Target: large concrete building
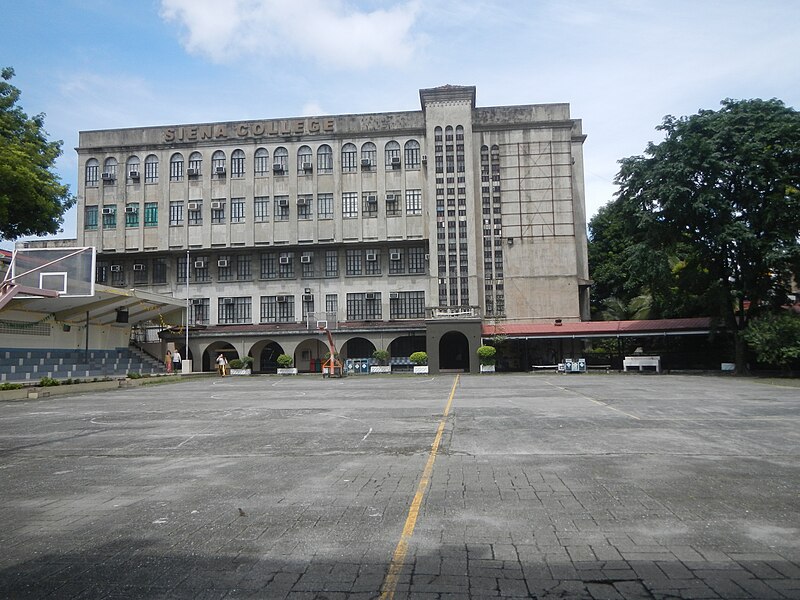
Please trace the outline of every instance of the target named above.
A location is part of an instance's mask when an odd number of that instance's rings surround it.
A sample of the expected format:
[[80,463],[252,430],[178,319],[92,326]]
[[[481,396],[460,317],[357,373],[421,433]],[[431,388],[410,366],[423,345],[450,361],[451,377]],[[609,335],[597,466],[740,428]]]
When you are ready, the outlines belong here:
[[[427,350],[432,372],[447,368],[477,371],[476,351],[485,325],[568,322],[588,319],[588,277],[581,121],[571,118],[568,104],[476,107],[474,87],[448,86],[420,90],[420,111],[274,119],[80,132],[78,244],[97,247],[97,283],[104,285],[140,289],[189,299],[190,351],[196,370],[211,368],[211,357],[222,351],[232,356],[252,355],[256,371],[270,371],[277,353],[291,354],[299,370],[314,370],[327,349],[316,329],[319,321],[328,323],[345,358],[369,357],[373,349],[388,349],[397,363],[415,350]],[[182,333],[172,340],[182,347]]]

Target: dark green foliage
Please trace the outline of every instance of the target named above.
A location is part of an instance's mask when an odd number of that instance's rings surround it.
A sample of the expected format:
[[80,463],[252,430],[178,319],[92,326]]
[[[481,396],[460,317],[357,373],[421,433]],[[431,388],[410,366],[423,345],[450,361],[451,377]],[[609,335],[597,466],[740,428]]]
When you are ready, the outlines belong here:
[[766,313],[754,319],[742,334],[750,349],[754,351],[759,362],[784,368],[788,367],[794,362],[800,360],[800,315],[783,310],[779,312]]
[[481,365],[494,365],[496,361],[495,357],[497,350],[492,346],[483,345],[477,348],[477,354]]
[[291,368],[293,364],[293,358],[286,354],[280,354],[277,358],[277,362],[280,368]]
[[385,365],[388,360],[390,356],[389,352],[386,350],[375,350],[372,355],[373,359],[374,359],[381,365]]
[[52,171],[55,161],[61,153],[61,141],[48,142],[44,124],[44,114],[29,118],[17,104],[21,92],[9,82],[15,73],[12,68],[3,68],[0,75],[0,238],[12,240],[24,235],[40,235],[57,233],[63,221],[63,215],[76,201],[69,193],[68,185],[61,185],[59,177]]
[[44,387],[50,387],[57,386],[61,385],[59,381],[50,377],[45,376],[41,378],[39,382],[39,386]]

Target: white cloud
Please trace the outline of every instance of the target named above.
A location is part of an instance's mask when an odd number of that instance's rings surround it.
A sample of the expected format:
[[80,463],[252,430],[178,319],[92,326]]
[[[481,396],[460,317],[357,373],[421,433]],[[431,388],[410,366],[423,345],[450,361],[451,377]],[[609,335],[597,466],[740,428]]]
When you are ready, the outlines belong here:
[[287,3],[271,0],[161,0],[161,15],[166,21],[179,23],[184,29],[183,44],[190,53],[204,56],[217,63],[230,63],[243,57],[274,57],[305,60],[340,69],[359,70],[375,66],[402,66],[409,63],[421,38],[415,38],[411,31],[419,11],[418,0],[408,0],[388,9],[360,10],[341,0],[295,0],[287,12]]

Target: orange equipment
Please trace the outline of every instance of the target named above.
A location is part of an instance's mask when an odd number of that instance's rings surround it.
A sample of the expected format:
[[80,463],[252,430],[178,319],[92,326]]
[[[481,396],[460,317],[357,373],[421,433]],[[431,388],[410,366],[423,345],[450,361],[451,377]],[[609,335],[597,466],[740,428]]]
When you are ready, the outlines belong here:
[[331,333],[325,326],[319,326],[319,330],[326,333],[327,335],[329,350],[329,358],[322,364],[322,371],[323,377],[343,377],[344,375],[343,365],[339,359]]

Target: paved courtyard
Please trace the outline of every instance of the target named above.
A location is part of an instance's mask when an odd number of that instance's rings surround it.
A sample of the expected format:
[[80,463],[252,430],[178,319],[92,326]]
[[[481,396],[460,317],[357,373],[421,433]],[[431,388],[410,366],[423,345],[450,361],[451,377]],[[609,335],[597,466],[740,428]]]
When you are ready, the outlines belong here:
[[324,381],[320,376],[206,378],[109,392],[0,403],[0,598],[294,598],[581,598],[606,599],[739,598],[800,598],[800,389],[745,379],[701,376],[500,374],[496,375],[373,376]]

